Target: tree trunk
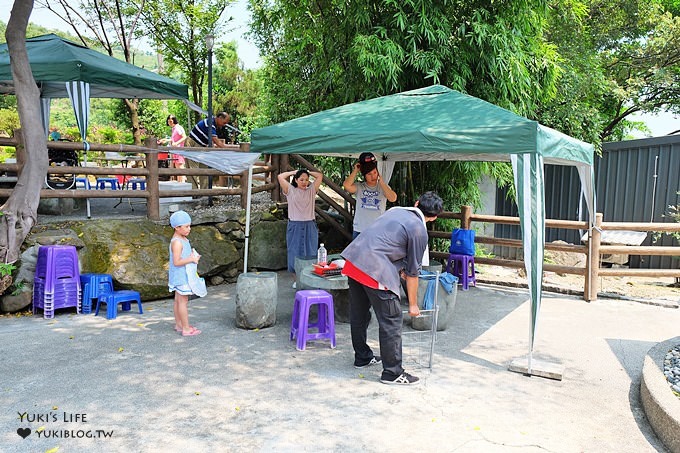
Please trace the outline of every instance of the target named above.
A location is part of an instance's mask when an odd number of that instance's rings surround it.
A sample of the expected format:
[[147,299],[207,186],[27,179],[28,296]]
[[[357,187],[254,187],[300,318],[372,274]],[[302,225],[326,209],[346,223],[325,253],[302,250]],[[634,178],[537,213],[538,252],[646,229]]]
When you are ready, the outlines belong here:
[[142,146],[141,133],[142,133],[141,128],[138,111],[139,107],[139,99],[124,99],[125,103],[129,111],[133,132],[134,144],[138,146]]
[[25,41],[28,21],[33,8],[34,0],[18,0],[14,3],[6,30],[5,36],[9,52],[20,123],[22,140],[26,154],[26,158],[14,190],[8,200],[0,209],[3,214],[0,218],[0,258],[6,263],[14,263],[20,255],[20,248],[25,238],[37,222],[37,211],[40,199],[40,191],[48,169],[48,155],[46,143],[46,134],[41,125],[40,104],[40,92],[33,77],[28,58]]

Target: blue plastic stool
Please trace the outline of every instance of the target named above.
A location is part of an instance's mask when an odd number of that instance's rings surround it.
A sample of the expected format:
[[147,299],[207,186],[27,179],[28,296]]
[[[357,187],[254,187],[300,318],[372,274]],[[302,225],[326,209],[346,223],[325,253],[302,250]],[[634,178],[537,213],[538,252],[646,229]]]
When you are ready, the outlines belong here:
[[[447,262],[446,271],[459,278],[459,281],[462,285],[462,290],[468,290],[470,283],[476,287],[476,280],[474,262],[474,256],[468,255],[449,254],[449,257]],[[454,267],[451,267],[452,263]]]
[[[301,351],[305,349],[307,340],[329,339],[331,344],[331,348],[335,348],[336,343],[334,317],[333,296],[327,292],[322,290],[302,290],[296,292],[291,323],[290,340],[297,339],[296,349]],[[316,323],[310,323],[309,320],[310,309],[312,305],[318,305],[318,317]],[[316,328],[318,332],[313,334],[308,331],[312,328]]]
[[137,184],[141,185],[140,186],[140,190],[145,190],[146,186],[146,180],[143,178],[131,178],[126,182],[126,186],[129,190],[130,185],[132,186],[132,190],[136,190],[137,188]]
[[77,177],[76,179],[75,177],[76,187],[77,188],[79,183],[81,183],[83,188],[88,190],[91,189],[91,186],[88,178],[86,177]]
[[97,178],[96,188],[99,189],[105,189],[106,187],[106,183],[110,183],[111,189],[114,190],[118,190],[120,186],[117,178],[113,177],[104,177],[100,178]]
[[82,290],[82,314],[90,314],[92,311],[92,303],[95,299],[95,306],[98,301],[100,294],[114,292],[112,276],[108,274],[86,273],[80,275],[80,278]]
[[143,314],[142,304],[139,292],[131,290],[120,290],[101,294],[100,295],[96,307],[95,316],[98,315],[101,303],[107,304],[107,319],[115,319],[117,316],[117,305],[122,303],[122,311],[131,311],[131,302],[136,301],[138,305],[140,314]]

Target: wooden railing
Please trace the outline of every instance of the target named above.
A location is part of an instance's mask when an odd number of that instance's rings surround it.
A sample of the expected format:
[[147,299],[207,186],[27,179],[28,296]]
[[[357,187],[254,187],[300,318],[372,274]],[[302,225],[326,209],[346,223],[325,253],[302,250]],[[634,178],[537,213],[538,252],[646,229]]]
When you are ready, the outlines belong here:
[[[60,175],[96,176],[111,175],[122,175],[126,178],[133,177],[145,177],[147,187],[143,190],[126,190],[124,198],[146,198],[148,219],[160,220],[160,199],[166,197],[209,196],[236,195],[240,196],[241,206],[246,207],[248,188],[246,184],[248,172],[236,175],[230,175],[214,169],[206,168],[160,168],[158,164],[158,153],[172,152],[173,148],[169,147],[158,148],[156,138],[146,139],[145,146],[100,144],[89,143],[88,155],[98,152],[111,152],[140,154],[144,155],[144,168],[128,167],[50,166],[47,174]],[[163,178],[169,178],[183,175],[189,177],[193,176],[232,177],[236,186],[227,188],[219,187],[203,189],[179,190],[160,190],[159,181]],[[40,191],[40,198],[121,198],[120,190],[77,190],[75,188],[66,190],[52,190],[46,187]],[[252,193],[267,191],[272,192],[278,188],[272,167],[267,161],[257,161],[253,169],[254,179],[264,179],[263,184],[253,185]],[[21,134],[15,134],[15,138],[0,138],[0,146],[14,146],[17,151],[17,164],[0,164],[0,173],[7,172],[21,173],[24,159],[23,147],[20,141]],[[47,142],[48,149],[83,152],[83,144],[78,142]],[[226,150],[248,152],[250,143],[242,143],[238,145],[228,145]],[[206,152],[224,150],[225,148],[186,148],[175,148],[181,150]],[[0,197],[8,198],[14,190],[11,188],[0,189]]]
[[[646,223],[602,222],[602,214],[598,213],[589,243],[592,243],[592,251],[588,245],[559,244],[545,243],[545,250],[582,254],[586,257],[586,267],[574,267],[544,263],[544,270],[557,273],[580,275],[584,276],[584,300],[591,301],[597,299],[598,287],[598,276],[624,276],[669,277],[680,278],[680,269],[659,269],[603,268],[599,267],[601,255],[616,254],[663,256],[680,256],[680,246],[639,246],[601,245],[601,230],[617,231],[680,232],[680,223]],[[443,212],[439,217],[460,220],[460,228],[470,229],[473,222],[519,225],[519,218],[515,217],[473,214],[471,206],[463,206],[460,213]],[[515,268],[524,268],[524,261],[475,256],[476,263]],[[481,244],[523,248],[522,240],[476,236],[475,242]],[[588,230],[588,222],[546,219],[546,228]],[[450,239],[451,232],[428,231],[430,238]],[[449,253],[432,251],[430,255],[434,258],[446,261]]]

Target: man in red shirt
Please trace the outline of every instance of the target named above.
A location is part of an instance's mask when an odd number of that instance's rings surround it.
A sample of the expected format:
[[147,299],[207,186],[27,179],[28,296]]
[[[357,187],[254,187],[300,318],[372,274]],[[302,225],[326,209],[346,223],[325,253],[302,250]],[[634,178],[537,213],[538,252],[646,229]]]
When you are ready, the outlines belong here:
[[[417,302],[418,274],[427,250],[428,239],[426,222],[435,220],[443,208],[442,198],[432,192],[425,192],[417,201],[414,208],[395,207],[387,211],[340,253],[346,262],[342,273],[348,276],[350,296],[350,321],[352,342],[355,353],[354,367],[361,368],[383,362],[383,370],[380,381],[386,384],[410,385],[419,383],[419,378],[405,372],[402,366],[402,344],[401,331],[403,322],[400,301],[401,278],[405,279],[410,316],[419,316]],[[376,356],[366,342],[371,306],[379,323],[379,336],[381,356]]]

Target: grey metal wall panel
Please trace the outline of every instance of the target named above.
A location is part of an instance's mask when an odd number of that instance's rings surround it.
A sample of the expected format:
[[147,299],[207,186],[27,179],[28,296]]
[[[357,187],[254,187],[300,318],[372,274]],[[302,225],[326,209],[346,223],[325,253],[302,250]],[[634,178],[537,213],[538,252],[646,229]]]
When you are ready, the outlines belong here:
[[[595,158],[595,179],[597,202],[597,212],[603,213],[604,222],[672,222],[667,216],[669,205],[676,206],[680,204],[680,144],[680,135],[609,143],[604,143],[602,157]],[[545,172],[545,205],[547,218],[570,220],[578,220],[578,208],[580,200],[580,181],[575,167],[546,165]],[[673,257],[647,257],[631,256],[630,268],[680,268],[680,260]],[[580,244],[580,233],[574,230],[559,230],[547,228],[546,233],[546,242],[561,240],[576,244]],[[517,216],[517,209],[513,201],[506,200],[504,191],[498,190],[496,215]],[[496,225],[495,232],[496,237],[520,239],[520,227]],[[650,233],[642,245],[679,245],[675,239],[663,234],[655,241]],[[500,257],[514,258],[514,249],[499,247],[493,251]]]

